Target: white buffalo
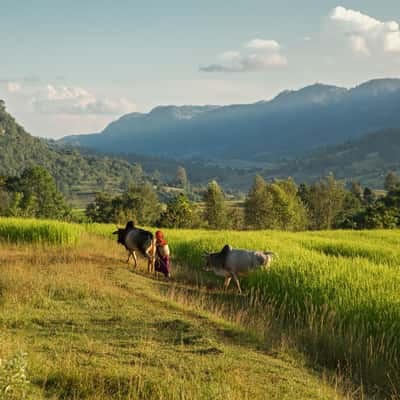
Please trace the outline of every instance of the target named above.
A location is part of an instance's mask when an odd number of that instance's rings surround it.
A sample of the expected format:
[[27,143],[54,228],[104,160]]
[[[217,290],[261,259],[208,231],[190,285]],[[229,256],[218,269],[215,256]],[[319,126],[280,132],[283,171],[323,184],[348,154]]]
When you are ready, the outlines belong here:
[[251,272],[259,268],[266,267],[271,263],[274,253],[270,252],[243,250],[245,249],[233,249],[230,245],[225,245],[221,251],[216,253],[205,253],[204,255],[206,262],[205,271],[213,271],[216,275],[225,277],[224,285],[224,289],[227,289],[230,283],[232,278],[235,282],[239,293],[241,293],[241,289],[238,277],[247,275]]

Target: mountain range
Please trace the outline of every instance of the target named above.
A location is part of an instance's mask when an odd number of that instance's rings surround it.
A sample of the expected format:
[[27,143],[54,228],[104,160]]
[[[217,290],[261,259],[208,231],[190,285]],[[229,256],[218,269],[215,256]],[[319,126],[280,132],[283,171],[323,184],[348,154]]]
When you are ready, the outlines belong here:
[[219,106],[159,106],[147,113],[133,113],[125,115],[107,126],[102,132],[95,134],[67,136],[59,142],[93,148],[99,151],[122,153],[148,154],[182,159],[197,158],[208,160],[240,160],[264,162],[297,158],[322,146],[337,145],[350,140],[356,140],[365,134],[391,128],[400,128],[400,79],[381,79],[369,81],[350,89],[317,83],[299,90],[284,91],[271,100],[250,104]]

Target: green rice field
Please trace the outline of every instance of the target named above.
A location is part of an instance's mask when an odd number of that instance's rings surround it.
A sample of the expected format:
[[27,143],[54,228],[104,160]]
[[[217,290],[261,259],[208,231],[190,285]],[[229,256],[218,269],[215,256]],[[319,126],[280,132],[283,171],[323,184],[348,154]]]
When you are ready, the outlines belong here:
[[[242,281],[244,296],[236,295],[232,286],[231,291],[233,296],[260,310],[268,310],[272,318],[293,340],[296,347],[309,356],[312,363],[333,369],[339,369],[358,383],[390,396],[400,389],[400,231],[347,231],[303,232],[295,233],[271,231],[244,232],[222,231],[178,230],[165,229],[164,232],[172,251],[174,282],[171,287],[180,282],[193,287],[221,290],[223,281],[203,271],[202,254],[206,251],[218,251],[227,243],[238,248],[273,251],[277,256],[268,270],[257,271]],[[108,240],[116,227],[108,224],[78,225],[55,222],[14,219],[0,219],[0,238],[10,242],[46,242],[61,245],[65,244],[78,246],[82,238],[99,235]],[[121,246],[121,260],[125,255]]]

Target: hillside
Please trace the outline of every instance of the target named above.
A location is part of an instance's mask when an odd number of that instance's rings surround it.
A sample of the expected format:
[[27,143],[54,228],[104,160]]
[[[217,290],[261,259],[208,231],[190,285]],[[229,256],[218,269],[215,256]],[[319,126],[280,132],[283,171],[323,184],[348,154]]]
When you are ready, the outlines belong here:
[[373,187],[381,187],[383,183],[384,178],[389,171],[395,171],[400,172],[400,129],[389,129],[365,135],[358,139],[346,142],[339,145],[322,147],[304,156],[279,167],[279,168],[264,170],[262,174],[272,177],[282,177],[293,176],[298,181],[312,181],[331,172],[337,177],[361,181],[361,183],[370,185]]
[[336,144],[357,138],[366,133],[386,128],[400,127],[400,79],[385,79],[367,82],[351,89],[317,84],[295,91],[285,91],[270,101],[263,101],[252,104],[217,107],[213,106],[196,107],[188,106],[181,107],[171,106],[157,107],[147,114],[134,113],[126,115],[107,126],[103,132],[96,134],[65,137],[61,142],[96,148],[102,151],[112,151],[124,153],[150,154],[181,158],[199,157],[203,159],[269,161],[287,157],[295,157],[323,145]]
[[57,148],[43,140],[32,136],[23,129],[5,109],[4,103],[0,101],[0,175],[18,175],[27,167],[37,165],[45,167],[54,177],[60,190],[69,197],[83,196],[88,192],[103,190],[107,188],[111,190],[119,190],[128,184],[131,180],[135,179],[137,172],[134,165],[129,162],[105,156],[87,154],[83,156],[77,149]]

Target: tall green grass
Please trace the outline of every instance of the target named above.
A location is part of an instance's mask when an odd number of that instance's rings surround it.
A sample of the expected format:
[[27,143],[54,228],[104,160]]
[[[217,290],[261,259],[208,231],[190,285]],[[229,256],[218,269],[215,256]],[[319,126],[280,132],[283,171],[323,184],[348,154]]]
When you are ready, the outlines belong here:
[[75,245],[79,242],[83,229],[78,225],[64,222],[48,220],[27,219],[19,218],[0,218],[0,240],[1,240],[11,243],[26,243],[43,244],[60,245],[64,246],[69,245]]
[[271,250],[279,255],[268,270],[256,272],[243,281],[243,287],[247,289],[247,296],[252,296],[267,306],[273,304],[278,319],[288,326],[294,335],[302,337],[301,342],[305,349],[324,364],[333,367],[342,366],[358,379],[380,387],[384,387],[389,391],[400,386],[400,245],[400,231],[355,232],[351,231],[309,232],[295,233],[270,231],[256,232],[206,231],[188,231],[166,230],[165,234],[170,243],[175,261],[191,266],[193,272],[199,273],[203,264],[202,254],[206,251],[219,251],[227,242],[234,247],[258,250]]
[[109,238],[113,237],[112,233],[117,230],[117,225],[108,224],[102,223],[87,223],[83,225],[86,232]]

